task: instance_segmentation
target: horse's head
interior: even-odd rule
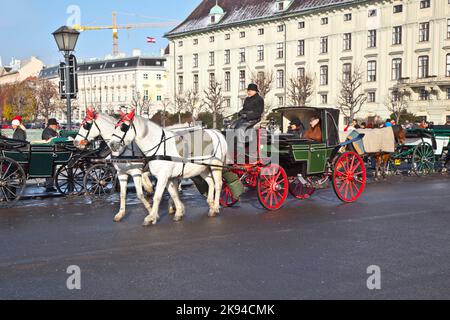
[[[393,127],[394,135],[397,143],[401,145],[404,145],[406,142],[406,130],[400,125],[396,125],[394,126]]]
[[[88,144],[101,135],[100,128],[96,125],[95,121],[98,119],[99,115],[94,109],[89,107],[86,111],[86,117],[84,120],[74,141],[74,145],[79,149],[82,150],[86,148]]]
[[[135,139],[137,134],[134,124],[135,118],[135,110],[132,110],[129,114],[121,113],[121,118],[116,127],[115,131],[110,140],[109,146],[112,151],[116,153],[120,152],[126,147],[132,143]]]

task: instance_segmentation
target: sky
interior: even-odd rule
[[[90,26],[111,25],[113,11],[118,12],[118,24],[178,21],[183,21],[202,0],[60,0],[0,0],[0,55],[4,66],[10,63],[12,57],[19,59],[25,59],[35,55],[49,65],[55,65],[62,59],[51,33],[63,25],[70,24],[79,8],[81,25]],[[141,49],[144,55],[157,55],[167,44],[167,40],[163,38],[164,33],[172,28],[160,28],[156,29],[136,29],[119,31],[119,51],[130,55],[133,49]],[[86,31],[81,34],[76,49],[76,54],[79,59],[102,58],[112,53],[112,30],[103,30],[101,31]],[[146,36],[157,38],[157,44],[146,44]],[[67,13],[68,9],[72,9],[71,13]]]

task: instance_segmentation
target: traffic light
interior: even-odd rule
[[[70,94],[70,99],[76,99],[78,91],[78,78],[76,70],[77,70],[77,61],[75,55],[70,55],[68,61],[69,59],[69,64],[68,71],[69,69],[70,88],[67,87],[66,74],[67,67],[66,63],[60,63],[59,71],[60,81],[59,88],[61,99],[67,99],[67,94]]]

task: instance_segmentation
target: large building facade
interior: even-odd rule
[[[80,122],[84,119],[86,107],[94,107],[100,111],[111,114],[115,113],[119,110],[129,110],[136,107],[138,113],[144,116],[151,115],[161,109],[165,99],[168,99],[167,87],[168,77],[166,67],[166,59],[161,57],[156,58],[136,57],[102,60],[79,63],[77,69],[79,93],[76,100],[72,102],[74,107],[73,116],[74,121]],[[59,83],[58,65],[41,70],[40,77],[50,80],[58,87]],[[64,112],[60,111],[52,115],[62,121],[66,121]]]
[[[227,113],[234,113],[240,109],[246,94],[245,87],[255,74],[262,72],[274,74],[274,84],[265,101],[272,106],[285,106],[291,104],[288,92],[289,79],[302,74],[310,74],[314,79],[314,91],[308,104],[312,106],[337,107],[341,88],[340,80],[347,74],[357,69],[363,74],[363,84],[361,89],[368,97],[358,118],[384,119],[390,115],[386,105],[392,91],[399,89],[408,94],[408,111],[435,123],[442,123],[450,118],[450,0],[291,0],[203,0],[185,21],[165,35],[170,41],[170,53],[168,57],[170,95],[174,97],[190,89],[203,91],[213,79],[222,84],[227,105]]]

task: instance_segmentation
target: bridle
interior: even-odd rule
[[[85,136],[84,136],[78,132],[76,137],[80,136],[83,140],[88,141],[89,136],[93,126],[95,125],[95,126],[98,130],[101,136],[101,131],[95,120],[95,119],[86,118],[81,125],[87,132]],[[93,122],[88,122],[91,121]]]
[[[115,126],[118,127],[120,126],[120,130],[123,132],[123,136],[121,137],[115,133],[111,136],[119,139],[119,142],[120,146],[125,147],[125,139],[130,129],[133,128],[136,136],[138,134],[134,125],[134,119],[126,119],[126,116],[125,116],[118,122],[119,123]],[[126,120],[130,122],[130,125],[126,124]]]

